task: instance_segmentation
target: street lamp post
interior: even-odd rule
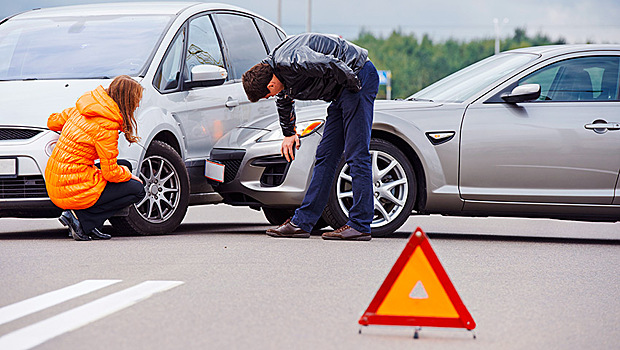
[[[307,5],[307,17],[306,28],[306,32],[311,32],[311,14],[312,0],[308,0]]]
[[[504,18],[501,24],[501,26],[498,19],[499,18],[494,18],[493,20],[495,32],[495,54],[499,54],[500,50],[500,35],[501,27],[509,22],[509,18]]]

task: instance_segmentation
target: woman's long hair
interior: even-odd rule
[[[143,88],[140,84],[130,77],[126,75],[120,75],[113,80],[106,91],[111,98],[116,102],[119,108],[123,121],[121,129],[124,134],[127,141],[131,143],[137,142],[141,139],[136,136],[137,130],[137,126],[134,114],[135,111],[139,105],[143,92]]]

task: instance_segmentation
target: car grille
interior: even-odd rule
[[[19,176],[15,178],[5,179],[0,179],[0,199],[13,199],[36,198],[44,198],[48,197],[44,180],[42,176]]]
[[[234,159],[236,160],[228,160],[218,161],[225,165],[224,179],[224,183],[227,183],[231,181],[235,178],[241,164],[241,160],[240,160]]]
[[[260,158],[253,161],[251,165],[266,167],[262,174],[260,180],[261,185],[267,187],[273,187],[281,185],[284,181],[289,168],[290,164],[283,156],[268,156]]]
[[[245,150],[233,149],[220,149],[214,148],[211,152],[210,159],[218,162],[225,165],[224,176],[224,183],[228,183],[235,179],[240,166],[245,155]]]
[[[0,131],[0,140],[22,140],[29,139],[33,137],[42,132],[42,130],[31,129],[13,128],[2,128]]]

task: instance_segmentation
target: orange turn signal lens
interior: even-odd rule
[[[301,137],[305,136],[309,134],[322,124],[321,122],[317,121],[318,122],[314,122],[307,126],[302,132],[300,136]]]

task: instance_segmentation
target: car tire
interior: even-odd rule
[[[275,208],[267,208],[263,207],[262,209],[265,216],[269,223],[273,225],[280,225],[290,218],[294,215],[295,210]],[[321,217],[314,226],[313,230],[320,230],[330,225]]]
[[[275,225],[280,225],[283,223],[293,215],[293,211],[291,210],[276,208],[267,208],[263,207],[262,210],[265,217],[270,224]]]
[[[178,227],[186,214],[189,202],[189,179],[187,170],[181,157],[171,146],[161,141],[154,140],[150,145],[141,164],[139,177],[144,182],[146,195],[143,200],[129,207],[129,215],[113,217],[109,220],[116,230],[122,233],[145,235],[154,235],[170,233]]]
[[[415,203],[417,192],[417,183],[414,170],[410,162],[403,152],[394,145],[382,139],[372,138],[370,145],[370,152],[372,157],[374,201],[374,214],[371,226],[371,232],[373,236],[386,236],[391,234],[403,225],[410,215]],[[330,191],[330,197],[323,216],[332,227],[339,228],[348,222],[348,211],[352,205],[352,195],[342,195],[351,192],[351,183],[348,166],[343,158],[337,167],[335,180]]]

